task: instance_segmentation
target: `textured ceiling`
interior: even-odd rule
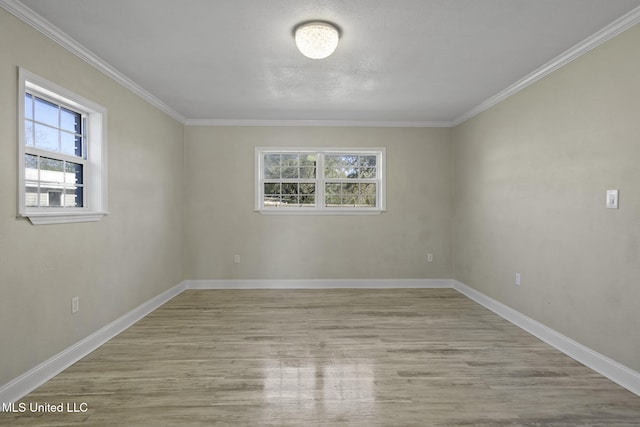
[[[22,0],[24,4],[186,119],[243,120],[299,120],[413,122],[451,122],[640,5],[640,0],[300,0]],[[326,60],[312,60],[304,57],[296,49],[291,30],[300,22],[317,19],[332,21],[342,29],[342,36],[337,51]]]

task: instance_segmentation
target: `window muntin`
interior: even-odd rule
[[[106,109],[97,104],[21,68],[19,72],[18,124],[19,130],[18,153],[18,215],[29,218],[33,224],[46,224],[72,222],[97,221],[107,213]]]
[[[257,181],[256,186],[256,211],[276,213],[280,212],[329,213],[378,213],[384,211],[384,148],[368,149],[284,149],[256,148]]]

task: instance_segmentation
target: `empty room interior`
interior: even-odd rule
[[[436,426],[469,425],[640,426],[640,190],[640,12],[640,0],[462,0],[340,1],[0,0],[0,425],[263,425]]]

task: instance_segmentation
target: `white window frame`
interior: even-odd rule
[[[107,110],[100,105],[22,68],[19,67],[18,117],[18,216],[28,218],[33,225],[64,223],[98,221],[108,213],[107,206]],[[86,136],[85,147],[86,158],[83,162],[84,207],[26,207],[26,198],[25,159],[27,152],[25,141],[25,97],[27,93],[43,98],[82,114],[86,128],[84,132]],[[69,160],[69,156],[60,153],[46,152],[47,157],[60,160]]]
[[[255,147],[255,211],[267,215],[377,215],[386,211],[386,147],[363,147]],[[316,175],[315,180],[298,180],[302,182],[312,181],[316,183],[315,207],[270,207],[264,205],[264,154],[317,154]],[[376,207],[324,207],[325,193],[325,183],[334,179],[324,178],[324,156],[333,154],[375,155],[377,159],[377,176],[374,180],[377,186],[376,197]]]

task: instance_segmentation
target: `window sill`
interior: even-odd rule
[[[19,216],[28,218],[33,225],[43,225],[56,224],[100,221],[109,212],[26,212],[28,213],[23,213]]]
[[[258,212],[262,215],[331,215],[345,215],[349,216],[358,215],[379,215],[384,212],[384,210],[376,209],[347,209],[349,210],[342,209],[338,210],[334,209],[304,209],[286,208],[284,209],[259,209],[255,211]]]

